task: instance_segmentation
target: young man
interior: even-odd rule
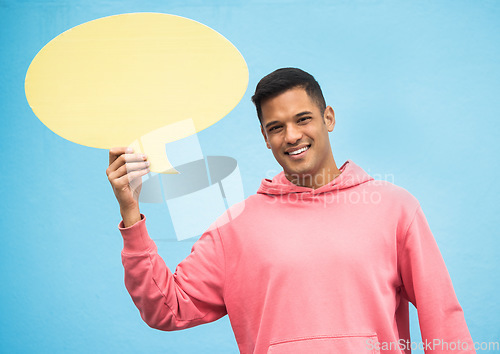
[[[140,214],[137,201],[127,182],[148,172],[145,157],[127,153],[124,147],[110,150],[110,164],[107,173],[120,205],[123,221],[118,225],[124,240],[122,255],[126,286],[144,321],[152,327],[167,331],[187,328],[216,320],[228,314],[241,353],[395,353],[410,352],[408,303],[412,302],[418,309],[421,331],[426,352],[474,352],[472,341],[443,260],[417,200],[405,190],[388,182],[376,181],[351,160],[337,168],[328,137],[335,125],[334,110],[326,105],[318,83],[312,76],[299,69],[278,69],[261,80],[252,99],[256,106],[264,140],[284,170],[271,180],[264,179],[257,193],[244,200],[244,211],[229,223],[224,215],[194,244],[191,254],[178,265],[174,274],[167,268],[146,230],[145,217]]]

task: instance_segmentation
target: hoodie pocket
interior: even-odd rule
[[[308,353],[335,354],[339,353],[344,354],[352,353],[361,354],[367,353],[374,354],[380,353],[375,344],[379,341],[376,334],[344,334],[346,335],[324,336],[315,336],[289,339],[285,340],[275,341],[271,343],[268,349],[268,354],[297,354]]]

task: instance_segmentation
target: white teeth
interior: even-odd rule
[[[289,155],[294,155],[299,154],[305,151],[310,147],[307,146],[298,150],[292,151],[294,152],[289,152]]]

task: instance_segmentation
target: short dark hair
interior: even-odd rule
[[[262,123],[262,115],[261,104],[267,100],[275,97],[291,89],[299,87],[304,89],[310,98],[316,103],[323,115],[326,108],[326,103],[319,84],[312,75],[298,68],[280,68],[262,78],[257,85],[254,95],[251,98],[256,107],[258,117],[260,122]]]

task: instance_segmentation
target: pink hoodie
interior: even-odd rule
[[[315,190],[297,186],[288,181],[282,172],[270,180],[263,180],[258,192],[235,207],[244,208],[240,215],[228,223],[226,213],[193,245],[191,254],[180,263],[173,274],[158,254],[156,246],[146,231],[145,218],[128,228],[119,227],[125,243],[121,258],[125,269],[125,284],[144,321],[151,327],[168,331],[186,328],[217,320],[227,313],[241,353],[399,353],[410,352],[408,301],[412,302],[418,310],[423,345],[428,353],[461,353],[467,348],[474,353],[473,344],[444,262],[418,202],[409,192],[388,182],[376,181],[350,160],[341,167],[342,174],[331,182]]]

